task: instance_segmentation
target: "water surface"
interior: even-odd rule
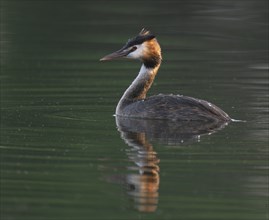
[[[268,1],[198,1],[137,1],[133,2],[113,1],[1,1],[1,204],[1,219],[155,219],[236,219],[249,220],[268,219],[268,40]],[[149,94],[167,93],[182,94],[208,100],[219,106],[233,118],[247,121],[239,123],[231,123],[218,129],[197,125],[193,127],[152,123],[143,121],[120,121],[113,116],[116,104],[123,92],[137,74],[141,63],[132,61],[98,62],[101,57],[120,48],[131,37],[136,35],[144,27],[149,28],[157,35],[163,51],[163,65]]]

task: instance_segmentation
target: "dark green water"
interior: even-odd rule
[[[148,219],[263,220],[268,219],[268,123],[268,1],[259,0],[211,1],[102,1],[23,1],[1,0],[1,207],[1,220],[62,219]],[[117,122],[113,115],[117,102],[140,68],[139,62],[132,61],[98,62],[101,57],[120,48],[131,37],[135,36],[145,26],[156,34],[162,47],[164,62],[149,94],[167,93],[182,94],[208,100],[220,106],[233,118],[248,121],[239,123],[232,123],[217,132],[194,132],[198,127],[193,128],[175,125],[156,124],[149,122]]]

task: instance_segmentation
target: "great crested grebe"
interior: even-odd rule
[[[116,108],[116,115],[126,117],[152,119],[160,119],[177,121],[213,121],[228,122],[232,120],[223,110],[211,103],[206,101],[190,97],[179,95],[166,95],[160,94],[146,98],[146,95],[152,84],[162,61],[161,50],[160,46],[155,36],[145,29],[143,29],[135,38],[128,40],[124,47],[119,50],[100,59],[100,61],[110,60],[118,58],[124,58],[137,59],[142,61],[142,65],[138,75],[122,96]]]

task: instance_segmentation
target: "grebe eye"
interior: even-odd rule
[[[132,46],[131,52],[135,51],[137,48],[135,45],[133,48]]]

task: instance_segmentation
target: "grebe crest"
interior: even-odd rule
[[[142,65],[138,75],[124,93],[119,102],[116,109],[116,115],[126,117],[140,118],[157,119],[178,121],[182,120],[187,121],[217,121],[228,122],[232,120],[223,110],[211,103],[206,101],[186,96],[172,95],[159,95],[146,98],[146,95],[152,84],[160,66],[162,59],[160,46],[155,36],[145,29],[143,29],[136,37],[129,39],[125,45],[121,49],[102,58],[100,61],[112,60],[119,58],[136,59],[141,61]]]

